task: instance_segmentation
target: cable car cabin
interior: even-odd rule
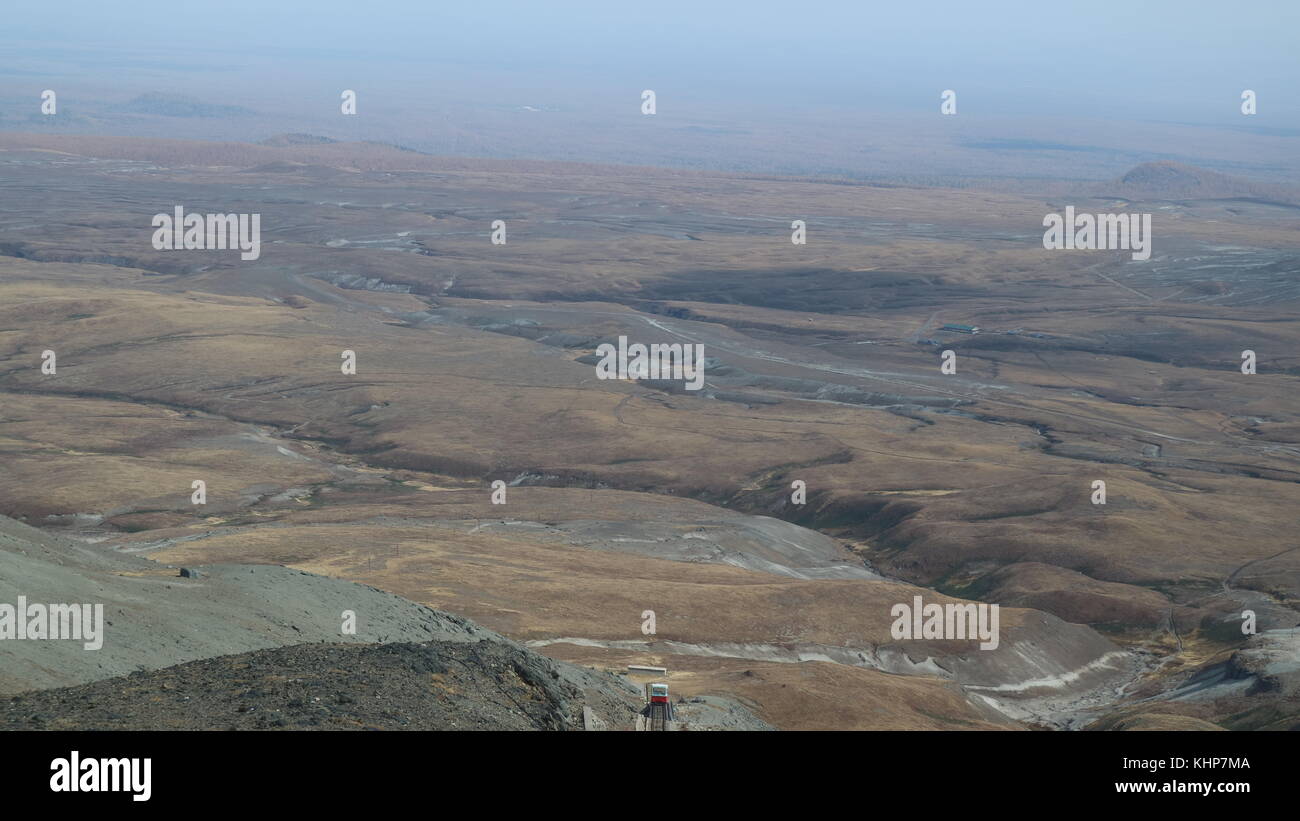
[[[668,686],[663,683],[652,683],[647,686],[647,694],[649,702],[653,704],[656,703],[667,704],[669,700]]]

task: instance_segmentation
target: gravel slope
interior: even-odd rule
[[[0,516],[0,603],[15,604],[21,595],[30,603],[104,604],[104,644],[100,650],[86,650],[79,641],[0,640],[0,694],[76,684],[209,657],[306,642],[375,641],[470,641],[497,636],[468,621],[366,586],[276,566],[211,565],[202,567],[197,578],[180,578],[178,569],[49,534]],[[356,636],[342,634],[344,610],[356,612]]]
[[[635,689],[622,685],[613,676],[583,672],[503,641],[485,638],[474,642],[439,641],[390,644],[307,644],[218,657],[73,687],[22,694],[0,704],[0,729],[23,730],[279,730],[371,729],[390,730],[582,730],[585,705],[612,729],[631,729],[640,700]]]

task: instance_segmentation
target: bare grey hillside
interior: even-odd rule
[[[643,699],[639,688],[621,677],[550,659],[466,620],[367,586],[277,566],[213,565],[181,570],[102,547],[91,546],[0,516],[0,602],[14,604],[21,595],[30,603],[104,603],[104,646],[93,651],[77,640],[6,640],[0,643],[0,694],[23,694],[0,706],[0,729],[584,729],[632,729]],[[697,729],[765,729],[769,726],[727,698],[715,698],[692,712]],[[344,610],[357,614],[357,634],[341,634]]]
[[[205,566],[196,578],[181,578],[178,569],[39,531],[8,518],[0,516],[0,602],[12,604],[22,595],[30,603],[104,603],[105,635],[103,649],[87,651],[81,642],[61,640],[0,641],[0,693],[70,685],[201,658],[302,642],[340,641],[343,610],[357,613],[356,641],[476,640],[495,636],[471,623],[366,586],[275,566]]]

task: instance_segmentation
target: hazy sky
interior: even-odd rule
[[[702,103],[795,107],[805,103],[896,110],[934,109],[941,89],[957,89],[962,113],[1095,116],[1206,123],[1241,122],[1237,100],[1245,87],[1259,93],[1258,126],[1300,126],[1300,2],[1224,2],[1217,0],[918,2],[707,2],[525,1],[346,0],[169,0],[6,0],[0,57],[76,51],[84,55],[88,71],[107,52],[168,50],[175,59],[209,63],[225,52],[279,56],[290,71],[303,59],[326,60],[339,71],[398,78],[417,63],[472,92],[475,83],[603,89],[626,84]]]

